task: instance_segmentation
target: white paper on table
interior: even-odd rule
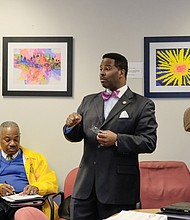
[[[33,195],[23,195],[19,193],[20,194],[16,194],[7,196],[0,197],[3,199],[9,202],[23,201],[37,198],[42,198],[43,196],[37,194]]]
[[[167,220],[167,216],[158,214],[153,214],[141,212],[131,211],[121,211],[121,212],[114,216],[110,217],[104,220]]]

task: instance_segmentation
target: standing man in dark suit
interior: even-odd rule
[[[137,204],[140,200],[140,178],[138,158],[138,153],[151,153],[155,150],[157,138],[156,134],[157,124],[155,117],[155,104],[149,99],[133,92],[129,88],[126,83],[128,68],[128,63],[125,57],[116,53],[108,53],[103,56],[100,66],[100,82],[106,91],[89,95],[84,98],[76,113],[69,114],[64,127],[64,134],[67,139],[72,142],[78,142],[84,139],[84,151],[75,184],[71,202],[71,220],[101,220],[121,211],[135,209]]]

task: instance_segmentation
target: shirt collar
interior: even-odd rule
[[[2,150],[1,149],[2,156],[6,159],[8,154],[7,154]],[[17,157],[18,154],[20,154],[20,148],[18,152],[17,150],[17,154],[16,152],[12,157],[13,159]]]
[[[118,97],[121,98],[123,94],[127,91],[128,87],[129,86],[125,85],[117,90],[121,91],[119,92]]]
[[[125,85],[124,86],[117,89],[118,90],[119,90],[118,98],[122,98],[120,97],[127,91],[128,87],[129,86]],[[106,88],[106,92],[111,93],[111,90],[107,89]]]

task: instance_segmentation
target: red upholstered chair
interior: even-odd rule
[[[32,207],[24,207],[19,209],[15,212],[14,219],[15,220],[48,220],[48,217],[40,210],[36,208]]]
[[[73,169],[67,174],[67,175],[64,182],[64,197],[66,198],[72,194],[74,185],[76,178],[77,173],[78,171],[78,167]]]
[[[67,175],[64,182],[63,191],[58,192],[60,193],[49,195],[48,197],[48,201],[51,208],[51,216],[50,220],[54,220],[54,207],[53,203],[55,200],[59,206],[58,211],[59,219],[57,220],[61,220],[70,219],[70,215],[69,210],[71,195],[73,191],[74,184],[76,179],[76,176],[78,171],[78,167],[73,169],[67,174]],[[59,202],[56,201],[60,200]]]
[[[181,202],[190,202],[190,175],[189,170],[184,162],[178,161],[141,161],[139,164],[140,168],[141,182],[141,207],[145,209],[148,208],[161,208],[161,207],[172,203]]]
[[[77,168],[72,169],[67,175],[64,182],[64,199],[59,207],[58,213],[60,217],[59,220],[63,220],[70,219],[69,214],[70,197],[73,191],[73,189],[77,174],[78,170],[78,166]]]

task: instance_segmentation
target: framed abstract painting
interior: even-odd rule
[[[167,37],[145,37],[144,40],[144,96],[152,98],[190,98],[190,36],[169,36]]]
[[[72,85],[73,45],[73,37],[3,37],[3,51],[2,94],[4,96],[72,96]]]

